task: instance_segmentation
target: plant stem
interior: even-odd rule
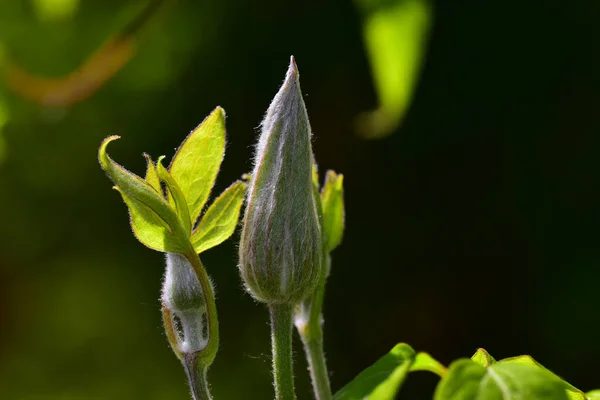
[[[203,365],[203,362],[198,357],[197,353],[190,354],[186,354],[183,365],[186,371],[193,400],[212,400],[209,390],[208,383],[206,377],[208,367]]]
[[[191,251],[186,252],[185,256],[190,262],[200,282],[207,308],[206,318],[208,327],[208,341],[205,348],[200,353],[200,355],[203,359],[203,363],[207,368],[212,364],[217,352],[219,344],[219,334],[217,310],[215,298],[211,283],[207,273],[199,257],[192,248]]]
[[[295,324],[303,343],[308,363],[314,393],[317,400],[331,400],[332,396],[323,345],[323,332],[322,325],[323,321],[322,312],[327,274],[331,261],[330,255],[324,255],[323,276],[321,281],[314,293],[301,304],[295,319]]]
[[[292,335],[293,327],[292,323],[293,307],[286,304],[273,304],[269,306],[271,321],[271,333],[272,347],[273,367],[274,383],[276,395],[276,400],[294,400],[295,398],[293,371],[292,346]]]

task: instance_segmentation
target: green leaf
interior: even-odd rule
[[[496,361],[485,349],[481,348],[479,348],[476,352],[471,358],[473,361],[485,367],[487,367],[492,364],[496,362]]]
[[[217,107],[200,125],[191,132],[178,149],[169,168],[170,174],[178,184],[187,202],[191,221],[195,224],[208,198],[215,181],[224,155],[225,143],[225,112],[221,107]]]
[[[525,355],[521,356],[513,357],[501,360],[500,363],[504,363],[526,365],[533,366],[542,370],[556,378],[559,382],[560,381],[564,389],[567,393],[570,399],[575,400],[585,400],[585,396],[583,392],[567,382],[557,375],[543,366],[543,365],[539,363],[529,355]]]
[[[221,243],[230,237],[234,231],[237,224],[247,185],[241,181],[237,181],[224,191],[213,203],[206,212],[192,236],[191,240],[196,253],[200,253]]]
[[[550,374],[543,370],[534,366],[511,363],[495,363],[486,368],[469,359],[461,359],[451,364],[447,374],[440,382],[435,391],[434,400],[507,400],[512,399],[541,400],[565,400],[569,399],[560,381]]]
[[[600,389],[596,390],[595,390],[585,393],[585,397],[586,396],[588,400],[600,400]]]
[[[145,181],[153,187],[158,193],[162,193],[162,187],[161,189],[160,181],[156,167],[153,162],[151,158],[148,154],[145,153],[143,154],[147,161],[147,168],[146,172]]]
[[[415,356],[415,351],[407,344],[402,343],[397,345],[388,353],[362,372],[353,380],[337,392],[334,396],[334,400],[357,400],[361,399],[380,400],[393,400],[408,373]]]
[[[323,216],[323,230],[326,237],[328,251],[330,252],[340,244],[343,236],[344,228],[344,215],[345,217],[343,190],[343,175],[330,170],[327,173],[325,182],[321,194],[321,200]]]
[[[129,210],[131,226],[135,237],[143,244],[152,249],[165,252],[184,253],[185,247],[181,242],[173,233],[167,223],[156,214],[151,208],[140,202],[126,195],[118,186],[113,187],[120,193]]]
[[[119,138],[118,136],[112,136],[105,139],[99,148],[99,160],[102,167],[115,184],[117,189],[121,194],[128,207],[130,212],[132,229],[136,237],[145,245],[155,250],[173,252],[183,252],[184,249],[189,248],[189,244],[185,236],[183,227],[178,218],[175,211],[160,194],[148,183],[138,176],[127,170],[112,160],[105,151],[108,143]]]
[[[416,356],[410,368],[410,372],[417,371],[426,371],[431,372],[438,375],[438,376],[442,377],[446,374],[447,370],[444,366],[428,354],[429,353],[421,352],[416,355]]]
[[[159,178],[166,183],[167,188],[174,202],[178,217],[182,224],[188,237],[190,236],[192,224],[187,204],[184,196],[178,184],[164,167],[161,160],[165,157],[160,157],[157,161],[157,170]]]

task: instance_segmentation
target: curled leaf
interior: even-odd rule
[[[155,188],[138,176],[127,170],[112,160],[105,151],[108,143],[119,138],[118,136],[112,136],[105,139],[99,148],[99,159],[101,166],[115,184],[117,189],[121,194],[130,211],[131,225],[135,235],[144,245],[159,251],[182,252],[190,246],[186,238],[184,229],[179,220],[175,211]]]

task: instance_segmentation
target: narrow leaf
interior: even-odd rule
[[[393,400],[408,373],[415,356],[415,351],[407,344],[402,343],[397,345],[388,353],[362,372],[353,380],[337,392],[334,396],[334,400],[360,400],[364,399],[377,400]]]
[[[147,168],[146,172],[145,181],[153,187],[158,193],[162,192],[160,181],[156,167],[153,162],[151,158],[148,154],[144,153],[144,157],[146,158],[147,162]]]
[[[410,372],[417,371],[426,371],[431,372],[438,375],[438,376],[442,377],[447,373],[447,368],[445,367],[427,353],[423,352],[419,352],[416,356],[410,368]]]
[[[112,160],[106,152],[107,145],[112,141],[118,139],[118,136],[112,136],[105,139],[99,148],[99,160],[101,165],[121,193],[129,208],[132,218],[132,227],[136,236],[142,243],[151,248],[162,251],[178,251],[171,248],[175,242],[178,249],[185,247],[185,235],[182,235],[183,228],[174,210],[159,193],[149,184],[141,178],[127,170]],[[167,239],[165,229],[173,236]]]
[[[178,184],[169,173],[162,165],[162,157],[160,157],[157,162],[157,171],[160,179],[165,182],[170,195],[174,202],[178,217],[182,224],[188,237],[191,235],[191,227],[192,225],[188,208],[185,198]]]
[[[191,132],[178,149],[169,168],[171,175],[178,184],[187,202],[192,223],[196,221],[208,198],[215,181],[224,155],[225,143],[225,112],[221,107],[217,107],[200,125]]]
[[[496,362],[496,361],[485,349],[481,348],[479,348],[476,352],[471,358],[473,361],[485,367],[487,367],[492,364]]]
[[[237,224],[246,189],[246,183],[241,181],[237,181],[224,191],[213,203],[208,209],[194,232],[191,239],[196,253],[200,253],[221,243],[230,237],[233,233]]]
[[[343,175],[334,172],[330,170],[327,173],[325,182],[321,194],[321,198],[323,217],[323,228],[327,243],[327,247],[330,252],[340,244],[343,236],[344,228],[344,219],[345,213],[344,209],[343,186]]]
[[[441,380],[436,389],[434,400],[497,400],[516,399],[539,400],[569,400],[563,386],[559,380],[545,371],[535,366],[511,363],[496,363],[486,368],[469,359],[463,359],[455,362],[451,365],[446,376]]]

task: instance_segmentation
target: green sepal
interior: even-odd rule
[[[471,358],[473,361],[485,367],[487,367],[496,362],[496,361],[485,349],[481,348],[479,348]]]
[[[328,251],[330,252],[340,244],[343,236],[344,228],[344,218],[345,214],[344,207],[343,178],[343,174],[336,174],[334,171],[328,170],[321,194],[321,200],[323,216],[323,230],[326,237]]]
[[[504,363],[500,362],[493,364],[486,368],[470,359],[460,359],[451,364],[447,373],[437,386],[433,400],[500,400],[509,399],[546,400],[570,400],[561,382],[551,374],[535,366],[513,363]]]
[[[157,161],[157,169],[158,175],[161,181],[165,182],[169,193],[174,203],[177,214],[184,228],[188,238],[191,234],[192,224],[188,207],[186,200],[177,182],[173,178],[170,173],[166,170],[162,164],[163,155]]]
[[[416,355],[415,351],[407,344],[402,343],[397,345],[388,353],[362,372],[355,378],[341,389],[333,396],[334,400],[361,400],[365,399],[374,400],[393,400],[410,370],[411,366]]]
[[[221,243],[230,237],[233,233],[237,224],[247,185],[241,181],[237,181],[228,188],[213,202],[204,215],[192,235],[191,240],[196,253],[200,253]]]
[[[544,371],[554,377],[559,381],[560,381],[564,389],[571,400],[585,400],[586,396],[583,392],[567,382],[563,379],[551,371],[546,368],[532,357],[528,355],[519,356],[503,359],[499,363],[515,364],[532,366]]]
[[[225,145],[225,112],[221,107],[217,107],[204,121],[190,133],[177,150],[169,167],[170,174],[178,184],[187,202],[192,223],[196,222],[209,196],[217,176],[224,155]]]
[[[157,251],[180,252],[189,246],[183,233],[183,228],[174,209],[169,205],[162,195],[143,179],[127,170],[112,160],[105,151],[108,143],[119,138],[118,136],[110,136],[103,141],[99,150],[99,160],[103,169],[115,184],[130,210],[131,224],[134,234],[144,245]]]

